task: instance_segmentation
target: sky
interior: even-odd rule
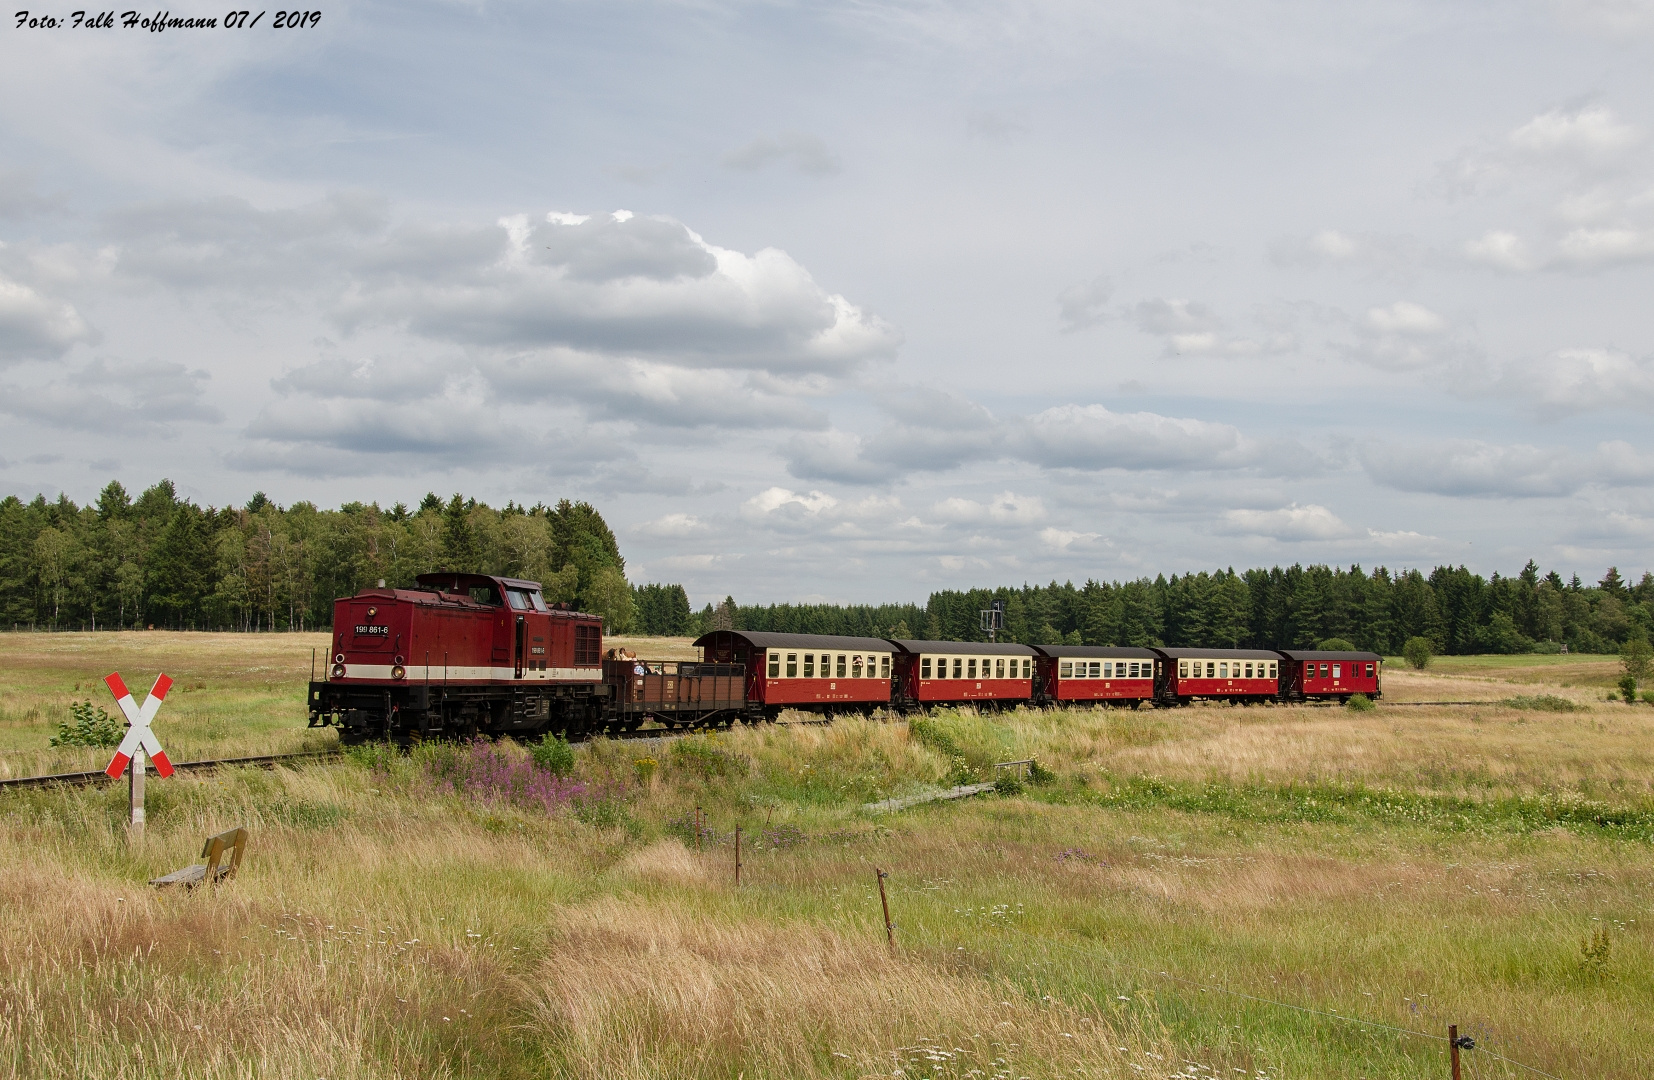
[[[0,24],[0,493],[91,501],[111,478],[135,493],[165,476],[200,504],[402,502],[459,491],[495,505],[589,499],[616,529],[633,581],[683,582],[694,602],[921,601],[932,589],[1320,562],[1514,573],[1528,560],[1594,581],[1611,563],[1635,577],[1654,558],[1654,0],[1519,2],[1021,2],[608,2],[329,4],[301,25],[147,29],[72,25],[72,5]]]

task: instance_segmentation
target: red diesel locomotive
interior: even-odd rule
[[[309,684],[310,725],[337,725],[346,741],[417,737],[530,734],[548,729],[585,731],[599,720],[607,690],[602,663],[602,626],[600,618],[545,604],[539,583],[477,574],[437,573],[420,575],[412,589],[376,588],[336,601],[328,679]]]

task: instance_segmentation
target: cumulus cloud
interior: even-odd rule
[[[1278,451],[1290,448],[1272,447],[1246,437],[1232,425],[1193,419],[1168,417],[1149,412],[1117,413],[1099,404],[1055,406],[1015,424],[1008,440],[1018,458],[1048,468],[1099,470],[1227,469],[1282,465]]]
[[[1475,348],[1455,333],[1449,321],[1438,313],[1416,302],[1399,300],[1388,305],[1369,308],[1354,324],[1355,341],[1344,348],[1348,356],[1364,364],[1383,370],[1396,371],[1418,370],[1467,359],[1475,355]]]
[[[1466,497],[1561,497],[1574,494],[1588,486],[1645,486],[1654,481],[1654,458],[1620,441],[1601,443],[1591,455],[1581,455],[1569,449],[1518,444],[1503,445],[1463,439],[1405,444],[1368,444],[1360,453],[1362,466],[1376,482],[1404,491]]]
[[[1644,261],[1654,257],[1654,228],[1621,227],[1571,229],[1558,243],[1558,262],[1587,267],[1595,267]]]
[[[1223,519],[1231,532],[1289,541],[1342,539],[1358,535],[1358,531],[1344,522],[1326,507],[1314,504],[1301,506],[1295,503],[1276,510],[1232,509],[1225,512]]]
[[[633,531],[644,536],[660,539],[680,539],[703,534],[709,530],[708,525],[695,515],[680,512],[667,514],[659,518],[635,526]]]
[[[819,137],[801,133],[785,133],[777,137],[761,136],[724,156],[723,162],[726,167],[740,171],[755,172],[774,164],[787,163],[798,172],[818,177],[831,175],[839,171],[839,162]]]
[[[1577,161],[1601,162],[1615,160],[1642,141],[1643,135],[1639,129],[1620,120],[1603,104],[1591,104],[1572,108],[1556,108],[1540,114],[1513,130],[1507,137],[1507,144],[1519,154],[1534,157],[1563,157]]]
[[[1497,393],[1529,402],[1541,415],[1572,414],[1612,408],[1654,409],[1654,356],[1634,357],[1621,351],[1597,348],[1567,348],[1543,357],[1508,364],[1493,388]]]
[[[45,296],[26,284],[0,276],[0,364],[26,359],[59,357],[77,343],[94,340],[94,332],[71,304]]]
[[[959,497],[951,497],[937,503],[931,508],[930,515],[935,520],[953,523],[970,523],[991,522],[1003,524],[1032,524],[1045,518],[1046,511],[1042,500],[1037,496],[1004,491],[985,502]]]
[[[1491,230],[1478,239],[1467,241],[1462,246],[1462,252],[1467,260],[1504,270],[1521,271],[1532,269],[1534,263],[1523,240],[1515,234],[1507,231]]]

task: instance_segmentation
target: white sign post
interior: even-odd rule
[[[163,673],[159,675],[142,707],[138,707],[118,672],[106,677],[105,681],[130,726],[106,772],[110,776],[117,779],[130,767],[130,810],[129,825],[134,836],[141,836],[145,821],[144,796],[145,757],[152,759],[160,776],[164,778],[172,775],[173,767],[150,727],[173,681]]]

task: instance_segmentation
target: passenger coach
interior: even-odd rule
[[[893,694],[897,704],[911,708],[950,704],[983,704],[1011,706],[1028,703],[1034,694],[1036,650],[1019,644],[977,643],[892,639],[890,643],[896,650]]]
[[[1067,645],[1035,646],[1040,654],[1038,684],[1041,698],[1056,703],[1101,702],[1128,705],[1134,708],[1154,698],[1157,666],[1161,659],[1147,648]]]
[[[1161,677],[1157,680],[1156,699],[1161,705],[1184,705],[1196,699],[1227,699],[1249,704],[1278,698],[1281,657],[1279,653],[1261,650],[1228,649],[1154,648],[1163,661]]]
[[[1282,650],[1279,654],[1284,658],[1281,682],[1281,696],[1283,700],[1302,700],[1322,698],[1334,698],[1345,701],[1358,692],[1376,700],[1381,694],[1382,657],[1375,653],[1365,652]]]
[[[745,665],[747,710],[771,719],[787,708],[820,713],[827,716],[848,712],[871,713],[875,708],[890,705],[894,645],[882,639],[734,630],[715,631],[695,640],[707,663]]]

